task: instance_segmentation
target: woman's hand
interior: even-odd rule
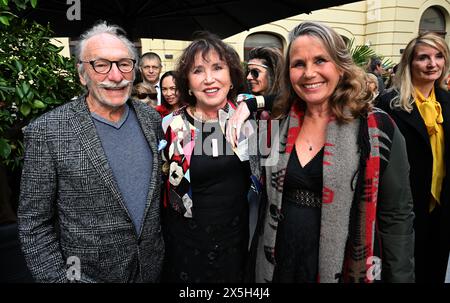
[[[232,116],[228,121],[226,129],[226,139],[234,149],[237,145],[239,136],[242,126],[246,120],[250,115],[249,108],[245,102],[241,102]]]

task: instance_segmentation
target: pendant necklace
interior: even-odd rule
[[[203,115],[197,113],[196,110],[195,106],[189,106],[189,108],[191,112],[194,119],[203,123],[214,122],[218,122],[218,117],[216,118],[209,118],[209,117],[205,115],[205,119]],[[216,138],[212,138],[211,141],[211,145],[212,157],[216,158],[219,156],[218,143],[218,139]],[[228,104],[223,108],[227,111],[228,111]]]
[[[312,149],[312,144],[308,141],[310,140],[306,140],[307,145],[309,146],[308,149],[310,151],[312,151],[313,147]]]
[[[199,121],[204,123],[209,122],[217,122],[218,120],[218,118],[209,118],[209,117],[205,115],[206,118],[205,119],[203,115],[199,115],[196,111],[195,106],[190,106],[189,108],[194,118]]]

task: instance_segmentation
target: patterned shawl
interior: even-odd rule
[[[193,217],[192,209],[194,203],[192,199],[192,192],[190,178],[190,162],[195,146],[195,138],[200,135],[201,128],[201,124],[196,126],[191,124],[186,118],[185,107],[183,107],[163,118],[162,125],[167,143],[162,154],[164,163],[162,168],[165,178],[163,194],[163,203],[164,207],[170,207],[184,216],[189,218]],[[235,106],[229,101],[227,106],[219,112],[219,122],[222,132],[224,132],[226,121],[234,114]],[[256,189],[261,188],[259,177],[258,163],[253,155],[250,159],[250,164],[252,172],[251,180],[252,188]],[[248,142],[252,142],[253,138],[256,140],[256,130],[250,137]]]
[[[367,272],[372,263],[367,261],[374,255],[376,211],[380,170],[386,166],[388,157],[380,156],[380,146],[389,153],[393,134],[393,127],[391,123],[380,123],[381,119],[375,110],[365,118],[356,119],[349,123],[339,124],[335,121],[329,121],[324,149],[323,170],[323,183],[321,225],[319,251],[319,274],[318,281],[326,283],[339,282],[372,282],[367,277]],[[282,194],[286,167],[297,136],[301,128],[304,113],[293,106],[288,116],[281,121],[278,134],[273,132],[275,144],[279,145],[279,150],[274,150],[272,157],[279,157],[275,165],[266,167],[266,183],[268,203],[265,210],[262,235],[257,244],[255,276],[256,282],[268,282],[272,280],[275,263],[275,241],[282,201]]]

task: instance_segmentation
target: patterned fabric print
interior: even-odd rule
[[[167,178],[165,186],[164,203],[165,207],[169,206],[186,217],[193,218],[192,209],[193,205],[190,181],[190,170],[189,170],[191,158],[195,147],[195,138],[200,130],[187,121],[185,114],[186,107],[185,106],[163,118],[162,124],[167,144],[163,154],[163,160],[167,162],[165,164],[167,171]],[[254,169],[257,165],[254,157],[251,157],[250,163],[252,164],[252,183],[255,184],[255,189],[261,188],[260,178],[256,177],[260,174]],[[229,101],[225,109],[227,111],[223,121],[226,121],[234,112],[235,106]],[[221,124],[222,132],[225,126]]]
[[[386,115],[380,114],[378,110],[374,110],[374,113],[368,116],[368,132],[371,145],[370,155],[366,162],[365,168],[360,171],[364,173],[364,180],[357,180],[362,186],[362,192],[359,201],[353,201],[350,222],[349,239],[347,245],[343,274],[343,281],[357,283],[373,283],[367,277],[368,268],[373,265],[367,262],[368,258],[374,256],[374,250],[375,228],[377,203],[378,189],[380,177],[388,163],[387,162],[390,151],[394,129],[391,120],[386,119]],[[387,123],[382,122],[383,116]],[[383,123],[383,127],[379,127]]]
[[[349,123],[340,124],[335,120],[331,120],[327,126],[326,137],[324,151],[324,162],[328,162],[328,165],[323,165],[323,187],[329,194],[327,203],[322,203],[319,246],[319,276],[318,281],[326,283],[334,283],[340,280],[342,272],[342,267],[344,260],[344,254],[348,237],[350,211],[354,194],[354,189],[356,184],[356,180],[355,176],[358,171],[359,160],[358,145],[358,133],[360,124],[360,120],[354,120]]]
[[[271,184],[278,192],[282,192],[283,190],[285,175],[286,169],[282,169],[279,171],[273,172],[271,175]]]
[[[165,136],[167,141],[167,145],[164,151],[165,159],[168,159],[169,167],[167,185],[168,194],[163,197],[168,200],[163,202],[165,206],[169,205],[176,211],[182,214],[186,217],[192,217],[192,194],[190,186],[189,165],[194,146],[195,132],[197,131],[195,127],[187,122],[180,110],[167,116],[163,120],[163,126],[168,125],[165,131]]]
[[[272,280],[275,259],[274,254],[275,248],[276,232],[281,213],[282,194],[286,169],[290,154],[293,149],[297,135],[300,132],[301,122],[303,118],[303,113],[293,106],[288,117],[280,122],[279,134],[269,134],[274,140],[272,148],[272,152],[279,152],[278,160],[275,165],[266,167],[266,180],[270,180],[270,184],[267,182],[267,191],[269,204],[265,214],[264,236],[258,243],[258,252],[265,251],[264,254],[258,253],[256,262],[256,282],[271,282]],[[274,148],[278,143],[279,149]]]

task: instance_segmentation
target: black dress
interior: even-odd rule
[[[308,195],[313,195],[316,197],[321,197],[322,188],[323,148],[316,154],[312,160],[302,167],[299,161],[295,148],[294,147],[289,159],[286,171],[281,212],[282,218],[278,225],[275,253],[276,265],[274,271],[273,282],[280,283],[312,283],[317,282],[321,213],[321,204],[309,205],[299,205],[298,199],[293,195],[286,194],[301,190]]]
[[[241,162],[237,156],[233,154],[221,131],[217,122],[202,123],[203,131],[201,138],[196,136],[194,154],[191,159],[190,172],[193,205],[192,212],[193,218],[186,218],[168,207],[165,211],[164,220],[164,230],[166,249],[166,255],[162,281],[167,282],[212,283],[219,282],[225,282],[229,283],[242,281],[247,254],[249,232],[248,223],[248,206],[247,195],[250,184],[250,167],[248,161]],[[219,140],[218,156],[212,155],[210,147],[213,138]],[[186,114],[190,123],[194,123],[193,118]],[[225,153],[228,148],[228,154]]]

